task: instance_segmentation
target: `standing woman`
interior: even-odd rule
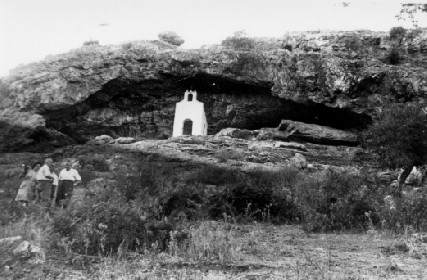
[[[38,171],[40,168],[40,163],[35,163],[37,164],[34,164],[32,169],[27,165],[23,165],[23,171],[22,176],[24,179],[19,188],[18,193],[15,199],[17,201],[21,201],[23,206],[27,206],[28,202],[31,198],[33,189],[36,186],[37,182],[36,176]]]

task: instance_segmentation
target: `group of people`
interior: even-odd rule
[[[65,164],[65,168],[61,169],[58,176],[55,172],[55,167],[52,158],[46,158],[43,166],[40,162],[37,162],[31,167],[25,164],[21,167],[23,168],[21,176],[23,180],[20,186],[15,200],[21,202],[23,206],[27,206],[29,202],[34,199],[34,203],[47,202],[51,202],[53,206],[61,204],[66,207],[66,202],[70,199],[73,192],[74,186],[81,182],[81,178],[77,170],[72,168],[72,164],[69,160]]]

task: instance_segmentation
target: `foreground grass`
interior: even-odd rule
[[[143,254],[127,253],[105,257],[90,257],[47,248],[46,257],[43,263],[23,263],[12,272],[0,274],[5,279],[426,279],[427,271],[425,264],[427,259],[425,254],[415,255],[406,245],[404,236],[398,237],[387,234],[372,233],[368,234],[305,234],[298,226],[278,226],[262,224],[238,225],[221,222],[204,222],[194,225],[194,233],[185,247],[179,246],[171,239],[169,249],[165,252],[158,252],[152,247]]]
[[[86,276],[91,279],[426,279],[427,275],[426,260],[425,256],[418,258],[402,247],[402,240],[382,234],[305,234],[298,227],[292,226],[252,225],[227,225],[222,228],[223,236],[228,240],[216,245],[209,243],[211,237],[206,236],[206,243],[197,245],[199,250],[191,252],[166,252],[141,256],[130,255],[127,260],[120,260],[115,257],[105,258],[98,264],[93,272]],[[223,248],[228,254],[227,261],[223,262],[220,258],[206,258],[208,249],[215,246],[219,249]]]
[[[190,234],[184,243],[178,242],[173,232],[166,251],[161,252],[154,246],[139,254],[131,252],[122,252],[108,256],[86,256],[72,252],[66,246],[60,247],[53,243],[48,229],[56,212],[31,204],[26,211],[38,214],[25,214],[23,219],[1,227],[1,238],[20,235],[23,239],[43,248],[43,254],[31,259],[11,259],[11,251],[20,243],[0,244],[0,256],[2,268],[9,267],[14,269],[0,270],[0,279],[427,279],[427,245],[425,241],[415,245],[411,238],[411,232],[398,236],[371,230],[367,233],[350,234],[346,233],[326,234],[306,234],[300,226],[288,225],[277,226],[263,223],[242,224],[208,221],[182,224]]]

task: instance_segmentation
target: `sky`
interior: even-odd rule
[[[218,44],[236,31],[245,30],[248,35],[264,37],[280,37],[289,31],[326,30],[352,30],[363,29],[388,31],[391,27],[398,26],[411,27],[410,21],[398,21],[395,16],[400,10],[402,0],[216,0],[0,0],[0,77],[8,75],[9,70],[19,65],[41,60],[47,55],[64,53],[79,47],[87,40],[98,40],[101,45],[119,44],[128,41],[157,39],[158,32],[167,31],[176,31],[185,41],[181,48],[198,48],[203,45]],[[427,13],[418,17],[419,26],[427,27]]]

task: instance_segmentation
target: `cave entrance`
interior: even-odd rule
[[[183,127],[183,131],[182,135],[192,135],[193,122],[191,120],[187,119],[184,122]]]
[[[355,112],[348,108],[333,108],[310,101],[300,103],[275,96],[271,93],[272,83],[249,84],[208,74],[199,74],[189,77],[162,74],[160,79],[137,81],[118,78],[111,81],[104,85],[102,89],[91,95],[85,100],[69,107],[53,110],[46,110],[43,115],[46,119],[46,127],[55,129],[71,137],[79,143],[83,143],[99,135],[107,134],[114,137],[127,136],[139,138],[160,139],[166,139],[173,136],[173,126],[176,104],[181,101],[182,92],[190,88],[197,89],[200,94],[185,97],[185,101],[194,105],[197,100],[204,104],[204,111],[209,124],[201,131],[203,125],[198,124],[198,118],[192,117],[192,110],[185,110],[186,114],[180,119],[178,131],[180,135],[191,135],[199,133],[212,135],[218,133],[221,129],[229,127],[252,130],[277,127],[283,119],[326,126],[344,130],[359,130],[364,128],[373,121],[369,115]]]

